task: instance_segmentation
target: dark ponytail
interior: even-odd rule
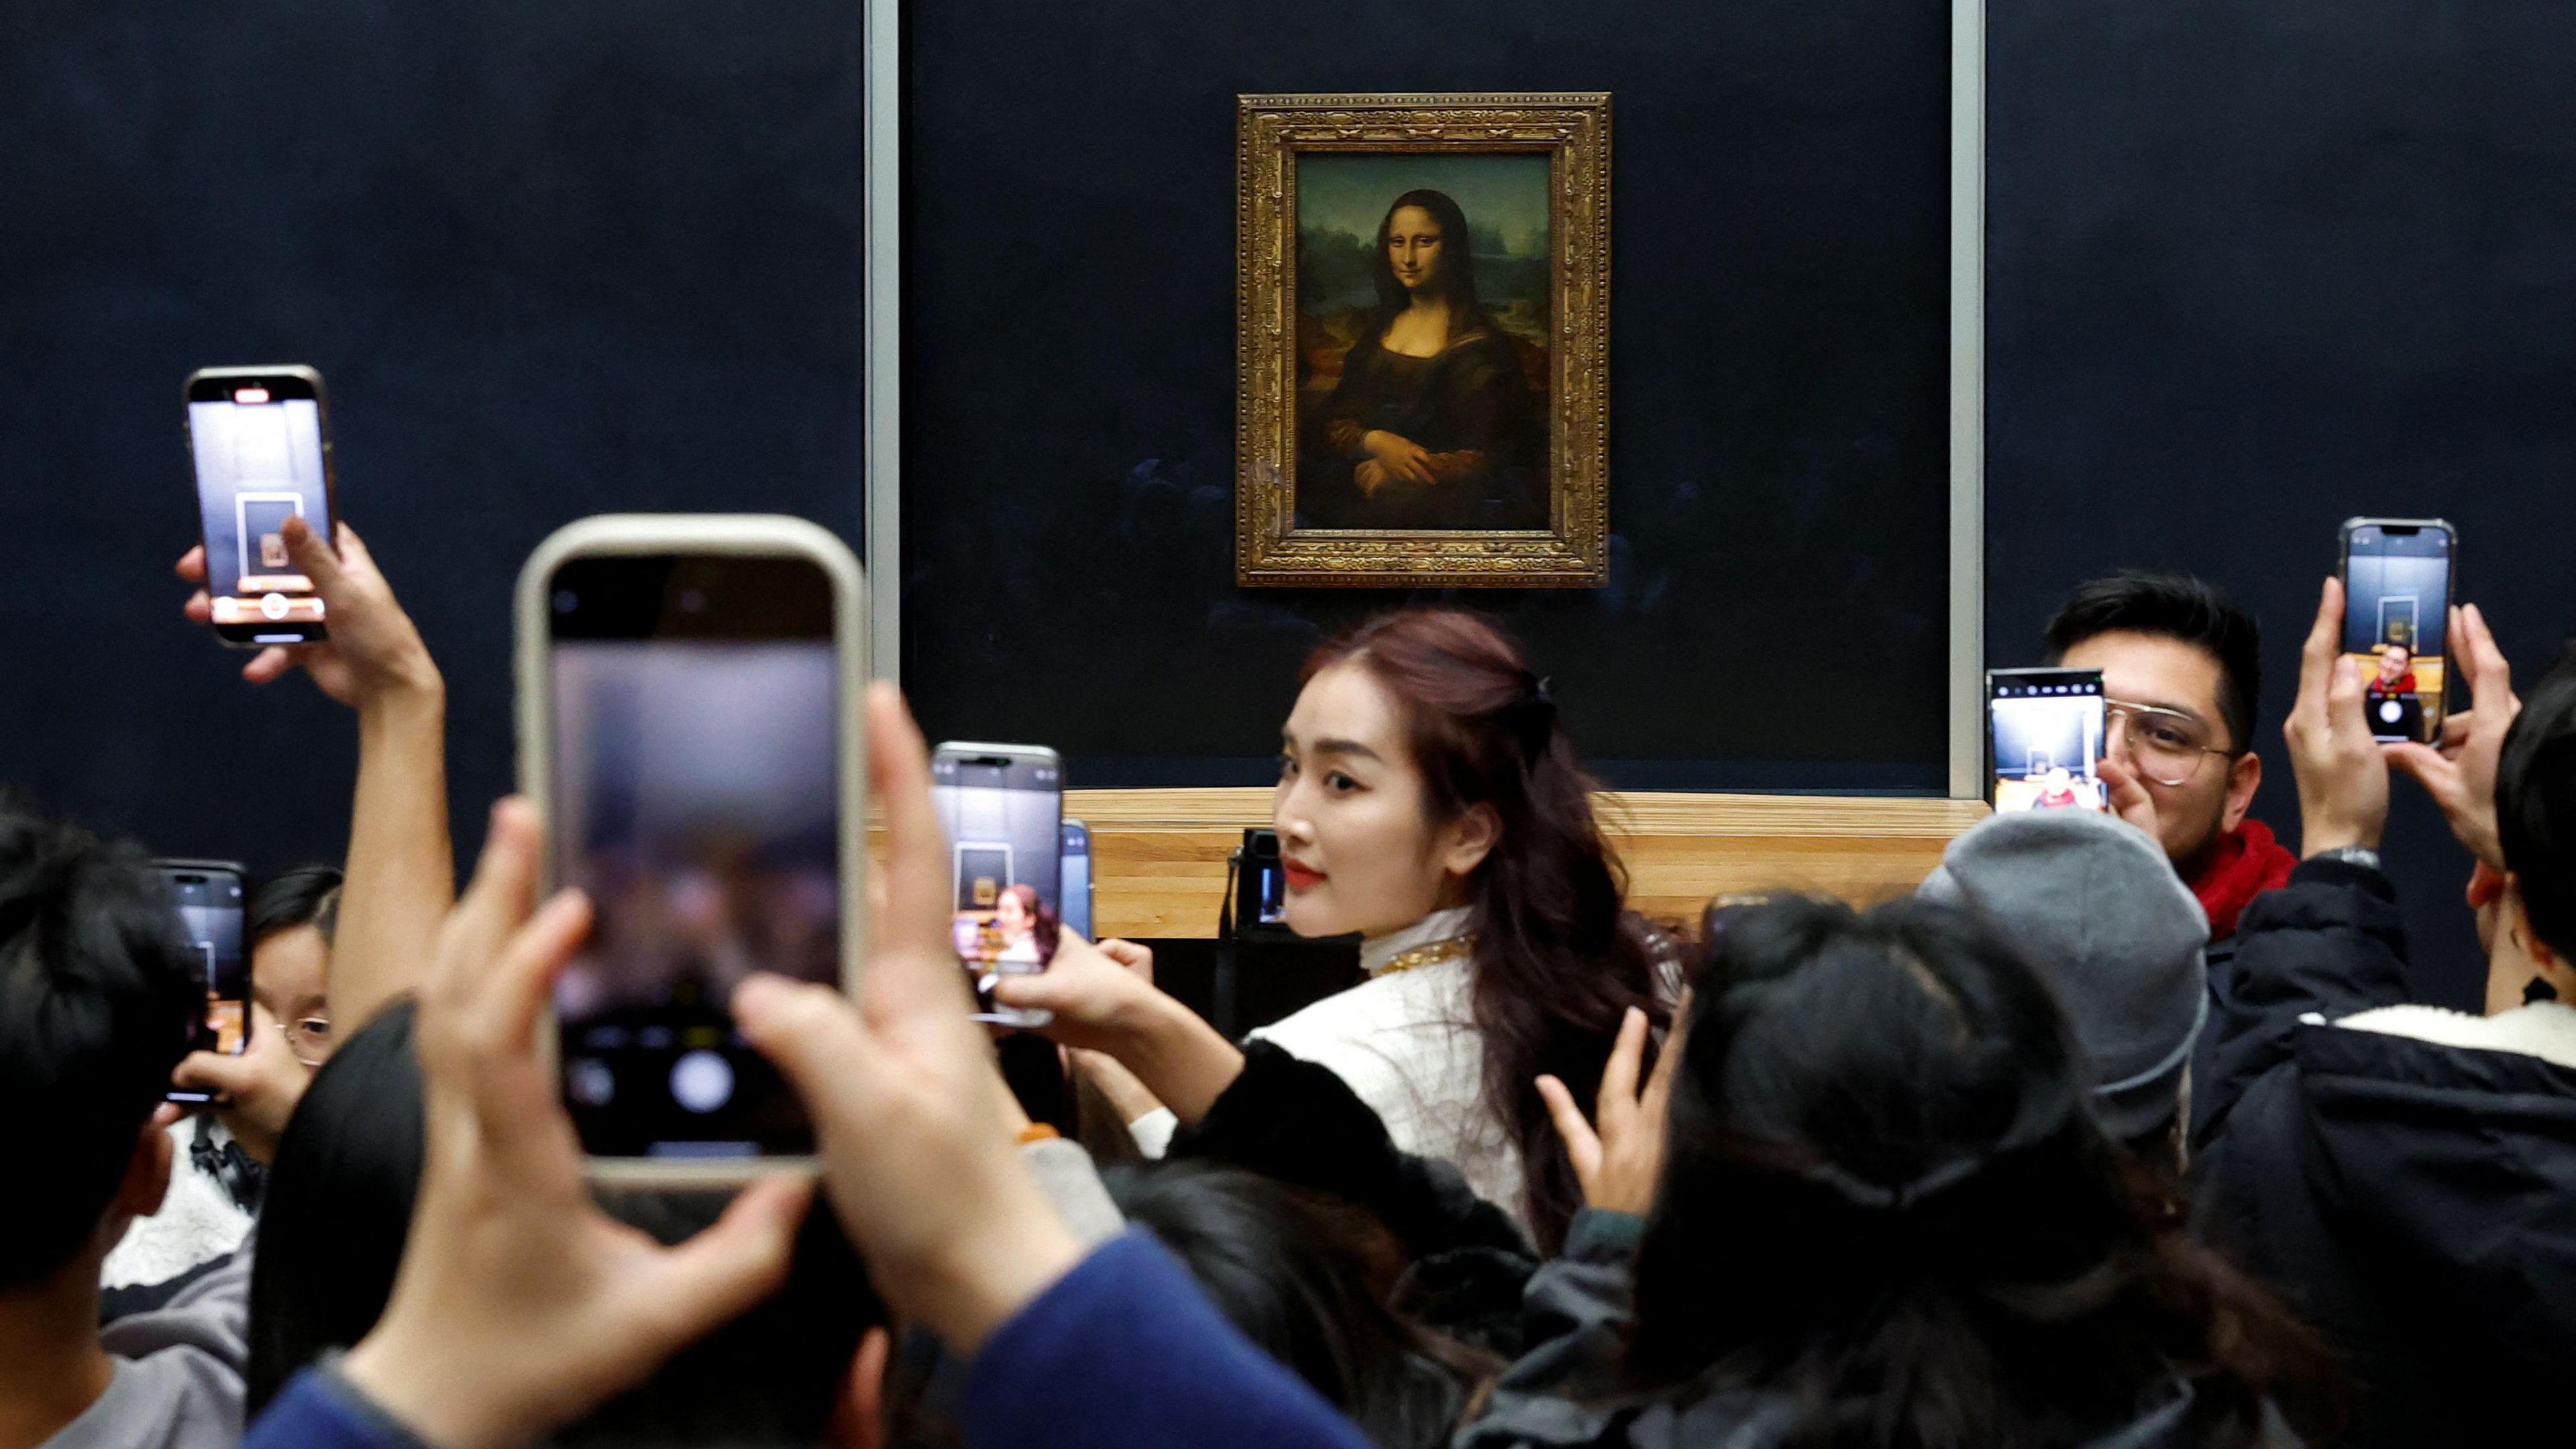
[[[1343,663],[1364,669],[1400,703],[1413,761],[1424,777],[1426,810],[1437,827],[1482,804],[1495,812],[1499,838],[1473,877],[1473,1018],[1484,1048],[1486,1102],[1522,1156],[1526,1216],[1542,1248],[1553,1254],[1581,1200],[1579,1185],[1533,1083],[1540,1074],[1555,1074],[1581,1101],[1591,1101],[1624,1013],[1635,1005],[1660,1026],[1668,1014],[1657,979],[1658,943],[1652,929],[1624,910],[1625,877],[1593,814],[1592,789],[1556,721],[1553,696],[1499,629],[1474,615],[1452,610],[1409,610],[1377,617],[1320,648],[1307,662],[1305,679]]]

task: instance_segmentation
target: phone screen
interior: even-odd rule
[[[325,637],[323,602],[289,560],[282,532],[285,521],[298,516],[324,541],[333,537],[321,401],[311,379],[291,373],[269,375],[197,376],[187,392],[188,431],[194,460],[213,625],[223,638],[241,644],[298,643]]]
[[[1085,939],[1094,939],[1090,837],[1084,821],[1068,819],[1063,822],[1059,862],[1063,925]]]
[[[1053,956],[1061,914],[1061,773],[1054,752],[1033,747],[942,744],[932,759],[934,800],[952,857],[952,938],[961,963],[975,979],[977,1018],[1017,1025],[1043,1024],[1044,1014],[1016,1012],[993,1001],[990,988],[999,975],[1042,971]]]
[[[165,862],[160,866],[174,896],[185,937],[202,959],[207,996],[205,1013],[191,1048],[236,1055],[247,1049],[250,973],[245,941],[245,909],[243,881],[238,869],[213,863]],[[200,1103],[210,1100],[209,1093],[175,1090],[166,1094],[174,1102]]]
[[[564,1096],[588,1153],[616,1157],[780,1156],[811,1152],[811,1128],[791,1090],[735,1030],[728,1007],[733,988],[756,969],[838,987],[842,979],[839,751],[843,733],[830,577],[804,559],[718,556],[574,558],[550,579],[551,795],[545,811],[558,878],[589,893],[596,915],[587,944],[559,979],[554,998]]]
[[[1997,812],[2047,808],[2103,808],[2108,798],[2097,768],[2104,746],[2106,715],[2100,670],[2032,669],[1988,671],[1990,738],[1993,762],[1993,805]]]
[[[2357,522],[2348,526],[2345,541],[2346,604],[2342,650],[2356,661],[2365,689],[2365,709],[2376,739],[2431,741],[2439,730],[2446,690],[2446,631],[2453,553],[2451,531],[2445,525]]]

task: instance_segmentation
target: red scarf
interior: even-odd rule
[[[2297,860],[2262,822],[2248,817],[2237,830],[2219,835],[2201,869],[2187,883],[2207,913],[2213,942],[2233,936],[2240,913],[2257,894],[2284,885]]]

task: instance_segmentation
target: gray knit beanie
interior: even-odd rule
[[[1957,837],[1917,893],[1920,898],[1964,907],[1996,928],[2052,986],[2091,1065],[2098,1117],[2113,1136],[2130,1140],[2167,1125],[2181,1107],[2184,1075],[2210,1005],[2203,951],[2209,935],[2205,913],[2148,834],[2108,814],[2078,808],[1996,814]]]

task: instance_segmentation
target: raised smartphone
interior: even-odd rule
[[[2033,668],[1987,670],[1992,805],[1997,812],[2050,808],[2105,809],[2108,793],[2097,769],[2105,747],[2106,715],[2101,672],[2093,669]]]
[[[812,1153],[812,1127],[789,1085],[734,1029],[730,993],[753,970],[854,989],[863,953],[865,593],[858,564],[840,540],[808,522],[768,516],[632,515],[584,519],[551,535],[522,569],[516,597],[521,786],[545,814],[549,883],[585,889],[596,913],[588,941],[556,982],[550,1035],[561,1090],[595,1178],[679,1186],[736,1180]]]
[[[189,375],[184,390],[186,430],[195,473],[212,627],[223,643],[248,648],[311,642],[327,637],[324,602],[289,559],[281,528],[289,518],[301,517],[326,545],[333,539],[334,485],[323,380],[310,366],[207,368]]]
[[[1086,822],[1068,817],[1063,821],[1059,854],[1061,917],[1064,925],[1086,940],[1096,939],[1093,924],[1093,883],[1090,834]]]
[[[1027,1028],[1047,1023],[1050,1013],[1009,1008],[993,1000],[992,987],[1000,975],[1042,972],[1054,954],[1061,917],[1062,773],[1057,752],[1043,746],[950,742],[939,745],[932,757],[933,795],[952,861],[952,936],[958,959],[974,981],[976,1020]]]
[[[245,874],[238,862],[167,858],[155,861],[172,893],[185,937],[202,959],[207,1003],[191,1049],[237,1054],[247,1050],[250,1031],[250,969],[245,937]],[[172,1089],[166,1093],[167,1101],[201,1105],[213,1099],[208,1092]]]
[[[2456,549],[2456,531],[2443,519],[2356,518],[2348,519],[2340,529],[2340,569],[2346,597],[2341,649],[2357,663],[2366,690],[2365,708],[2376,740],[2433,742],[2440,735],[2447,683],[2447,624]]]

